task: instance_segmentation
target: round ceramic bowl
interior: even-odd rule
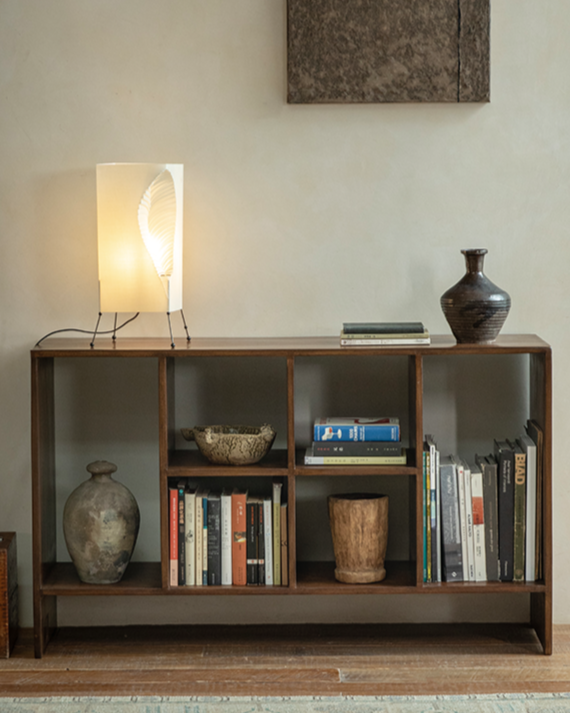
[[[268,423],[259,427],[249,426],[215,425],[211,426],[196,426],[190,429],[181,429],[183,437],[189,441],[195,441],[200,452],[211,462],[216,464],[245,465],[256,463],[264,457],[271,447],[276,435],[275,431]]]

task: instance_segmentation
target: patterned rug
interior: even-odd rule
[[[267,697],[190,697],[186,698],[140,697],[96,697],[0,698],[0,713],[570,713],[570,693],[553,694],[510,694],[455,696],[423,696],[411,697],[393,696],[371,697],[293,697],[289,698]]]

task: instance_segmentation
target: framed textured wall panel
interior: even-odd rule
[[[484,102],[490,99],[489,75],[490,69],[489,44],[490,0],[310,0],[288,0],[288,103],[452,102]]]

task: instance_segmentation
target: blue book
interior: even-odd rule
[[[400,441],[399,419],[395,418],[339,418],[321,418],[316,420],[314,424],[314,441]]]

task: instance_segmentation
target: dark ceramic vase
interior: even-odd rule
[[[445,316],[458,343],[489,343],[494,341],[498,335],[510,310],[511,302],[509,295],[491,282],[483,273],[483,265],[486,248],[461,250],[465,256],[467,272],[461,280],[442,295],[440,302]]]
[[[132,493],[123,485],[114,480],[111,476],[117,469],[117,465],[104,461],[97,461],[88,465],[87,469],[91,474],[91,478],[83,483],[71,493],[65,505],[63,516],[63,526],[66,545],[81,581],[90,584],[110,584],[118,582],[122,577],[132,555],[138,534],[140,518],[138,505]]]

